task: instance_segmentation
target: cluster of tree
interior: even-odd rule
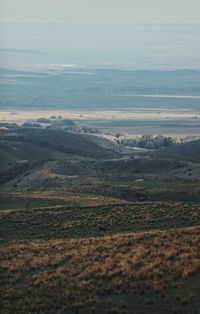
[[[52,121],[49,119],[45,118],[41,117],[43,118],[38,118],[37,121],[39,123],[46,123],[50,124]]]
[[[64,127],[70,129],[71,129],[75,126],[75,122],[71,120],[65,119],[59,119],[61,120],[56,120],[51,123],[51,126],[54,127]]]
[[[137,147],[149,149],[158,149],[164,147],[169,147],[175,144],[176,144],[176,140],[170,137],[166,137],[161,135],[155,136],[150,135],[152,134],[146,134],[148,135],[144,135],[141,137],[133,139],[118,139],[118,143],[123,144],[121,145],[132,147]]]
[[[30,128],[28,127],[33,128],[39,128],[42,126],[38,123],[28,122],[25,122],[25,124],[24,122],[22,126],[28,128],[26,127]]]
[[[86,133],[99,134],[103,133],[99,130],[95,128],[85,125],[80,125],[76,123],[72,120],[63,118],[61,116],[55,117],[57,116],[51,116],[49,119],[45,118],[39,118],[35,121],[27,121],[22,125],[25,127],[43,128],[45,127],[41,124],[46,124],[45,128],[48,129],[61,129],[67,131],[72,131],[76,133]]]
[[[99,130],[95,128],[86,126],[82,126],[81,128],[80,126],[80,132],[87,133],[96,134],[100,134],[103,133]]]
[[[40,118],[35,121],[37,122],[31,121],[27,121],[22,125],[25,127],[36,128],[41,128],[42,126],[42,124],[47,124],[47,128],[62,128],[68,130],[74,129],[72,128],[75,127],[75,123],[74,121],[62,118],[57,119],[53,120],[53,119]]]
[[[3,128],[3,127],[6,128],[15,128],[19,126],[15,123],[3,122],[1,124],[0,122],[0,127]]]

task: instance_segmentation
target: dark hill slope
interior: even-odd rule
[[[105,173],[109,173],[113,175],[113,176],[117,176],[132,177],[133,175],[146,174],[159,174],[164,173],[178,169],[182,167],[181,163],[170,158],[141,158],[139,159],[123,159],[104,161],[100,162],[99,165],[100,170],[104,172]]]
[[[25,143],[17,140],[12,140],[6,141],[8,140],[1,140],[0,143],[0,162],[1,168],[4,167],[4,168],[13,164],[13,163],[25,161],[50,160],[53,156],[53,152],[50,148],[42,147],[39,145],[31,143]]]
[[[190,142],[176,145],[168,148],[162,149],[154,154],[158,155],[156,156],[163,157],[170,157],[175,158],[179,160],[185,160],[196,161],[200,161],[200,140],[197,140]]]
[[[99,141],[95,142],[95,136],[86,136],[83,134],[76,134],[68,133],[64,131],[54,130],[22,128],[17,128],[0,137],[0,182],[1,188],[6,184],[9,190],[20,185],[21,189],[28,187],[35,187],[39,188],[45,184],[49,185],[65,182],[69,176],[73,176],[89,174],[93,173],[93,167],[88,165],[93,161],[116,158],[120,155],[112,149],[101,146]]]
[[[111,158],[115,158],[119,156],[119,154],[113,150],[102,146],[98,144],[98,142],[95,143],[94,139],[83,134],[78,134],[68,133],[63,131],[57,130],[38,129],[26,128],[18,128],[12,136],[11,134],[8,136],[5,135],[0,138],[0,158],[1,164],[9,161],[30,160],[40,160],[63,159],[67,158],[67,155],[84,157],[98,159]]]

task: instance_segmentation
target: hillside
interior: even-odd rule
[[[90,136],[82,134],[78,134],[68,133],[60,130],[56,130],[24,128],[18,128],[0,136],[0,155],[1,165],[17,161],[26,160],[30,161],[37,160],[67,159],[74,157],[75,158],[82,157],[100,159],[116,157],[120,155],[112,149],[104,147],[106,140],[101,139],[102,143],[97,139],[95,142],[95,136]]]
[[[66,187],[73,192],[79,191],[90,194],[111,196],[123,199],[140,201],[149,199],[154,200],[186,200],[199,199],[197,188],[200,174],[200,164],[198,160],[199,156],[199,141],[174,146],[167,149],[162,149],[155,152],[147,151],[139,153],[138,151],[118,153],[119,147],[106,139],[94,135],[88,134],[70,133],[63,130],[19,127],[2,134],[0,138],[0,191],[23,191],[46,190],[58,187]]]
[[[33,313],[37,312],[48,313],[78,313],[82,314],[91,313],[122,314],[141,313],[198,313],[199,305],[199,245],[200,241],[199,224],[200,220],[199,203],[173,202],[145,202],[139,203],[123,202],[116,199],[82,194],[72,194],[60,189],[49,192],[43,192],[7,194],[0,194],[0,243],[1,253],[0,258],[1,266],[0,279],[4,284],[0,288],[2,298],[1,303],[1,313]]]
[[[3,284],[0,290],[2,299],[0,313],[67,313],[71,314],[102,313],[110,314],[147,313],[198,313],[199,303],[199,267],[200,183],[200,163],[198,159],[199,141],[193,142],[154,152],[147,150],[141,152],[137,150],[118,153],[119,147],[105,139],[89,134],[70,133],[62,130],[52,129],[16,127],[2,133],[0,137],[0,259],[1,264],[0,279]],[[191,159],[193,152],[195,158]]]
[[[69,178],[75,176],[83,177],[98,172],[93,165],[93,161],[95,161],[113,158],[118,158],[120,155],[113,149],[113,145],[105,139],[100,139],[94,135],[78,134],[68,133],[64,131],[58,130],[38,129],[22,127],[10,130],[0,136],[0,189],[5,188],[9,190],[17,189],[26,190],[42,189],[58,185],[68,184]]]
[[[171,157],[176,158],[179,160],[185,160],[200,161],[200,140],[196,140],[194,141],[185,143],[177,145],[172,146],[174,147],[164,148],[160,150],[160,151],[156,153],[157,156],[164,157]]]

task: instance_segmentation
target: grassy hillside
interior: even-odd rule
[[[150,202],[138,203],[122,202],[111,198],[69,194],[60,191],[54,191],[46,193],[0,194],[1,244],[1,266],[0,277],[3,284],[1,288],[2,302],[2,313],[10,313],[14,312],[27,313],[41,312],[46,313],[154,313],[198,313],[200,284],[199,269],[200,218],[199,203]]]
[[[179,160],[187,160],[200,161],[200,140],[196,140],[194,141],[177,145],[173,146],[174,147],[167,148],[160,150],[157,154],[158,156],[173,157],[178,159]]]
[[[172,148],[155,152],[145,151],[140,154],[138,151],[119,154],[113,144],[90,135],[69,133],[60,130],[34,129],[20,127],[0,135],[0,281],[1,306],[0,313],[55,313],[84,314],[93,313],[120,314],[198,313],[200,306],[200,182],[199,141],[173,146]]]
[[[199,200],[199,180],[200,176],[199,149],[199,141],[175,145],[168,149],[163,149],[156,152],[147,151],[142,153],[136,152],[121,155],[117,152],[119,148],[112,144],[108,145],[108,141],[92,135],[67,133],[66,131],[19,128],[0,138],[0,155],[1,159],[0,176],[0,191],[30,191],[54,189],[58,187],[67,189],[74,193],[78,192],[99,195],[113,196],[119,199],[142,201],[147,200],[163,200],[186,201]]]
[[[82,134],[77,134],[69,133],[59,130],[38,129],[26,128],[17,128],[13,134],[6,135],[1,137],[2,144],[1,149],[5,149],[7,153],[12,151],[12,154],[18,158],[25,159],[26,156],[29,159],[47,159],[53,158],[55,152],[60,152],[65,154],[82,156],[92,158],[110,158],[118,156],[118,154],[112,150],[97,144],[93,139],[86,135]]]

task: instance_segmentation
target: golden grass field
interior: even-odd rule
[[[56,240],[46,241],[14,242],[4,245],[1,257],[1,268],[3,272],[3,305],[4,313],[23,312],[56,312],[59,308],[61,312],[92,305],[94,310],[100,301],[102,296],[120,295],[124,293],[144,295],[150,290],[162,297],[165,293],[165,289],[178,286],[189,277],[195,275],[200,269],[199,247],[200,243],[200,227],[172,229],[166,231],[157,231],[141,232],[100,237],[94,237],[83,239]],[[182,301],[188,302],[191,296],[186,296]]]
[[[127,202],[105,197],[67,194],[64,192],[53,191],[49,192],[1,194],[0,200],[1,240],[0,270],[1,288],[1,313],[199,313],[200,293],[200,231],[199,222],[200,208],[198,203],[170,202]],[[27,207],[27,202],[30,198],[32,203]]]

